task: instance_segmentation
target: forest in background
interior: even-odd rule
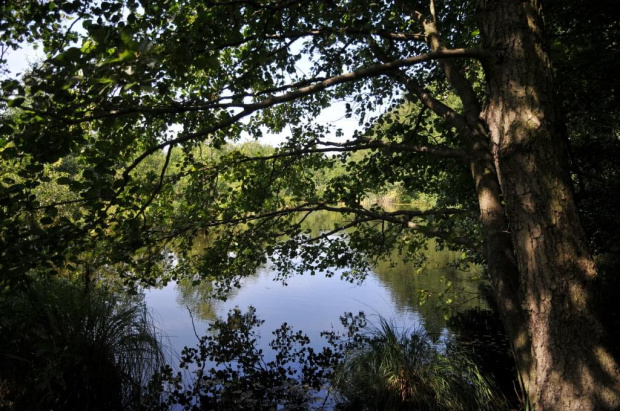
[[[355,279],[397,247],[414,261],[428,239],[464,254],[464,262],[484,263],[491,293],[512,348],[525,398],[539,409],[612,409],[620,404],[620,378],[617,364],[618,316],[612,300],[617,293],[619,153],[617,79],[608,74],[618,71],[618,16],[612,1],[597,1],[595,6],[578,0],[540,5],[538,1],[424,2],[319,2],[303,8],[295,1],[210,3],[157,1],[45,2],[26,0],[2,4],[2,64],[8,51],[27,43],[40,45],[47,56],[21,76],[13,76],[3,67],[0,137],[0,266],[4,306],[37,290],[39,280],[71,278],[109,301],[103,282],[115,292],[199,277],[224,293],[271,258],[282,273],[321,272],[341,262]],[[359,120],[359,131],[347,138],[337,127],[312,121],[335,100],[346,102],[346,116]],[[305,232],[299,216],[326,211],[342,214],[346,219],[327,233]],[[277,148],[238,141],[270,133],[286,133],[287,141]],[[424,207],[392,209],[381,207],[386,201],[410,203],[421,198]],[[210,245],[200,253],[193,252],[195,236],[207,233]]]

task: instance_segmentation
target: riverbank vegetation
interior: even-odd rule
[[[390,411],[416,409],[433,410],[486,410],[509,409],[506,400],[495,387],[492,377],[482,375],[471,359],[471,355],[447,342],[434,342],[423,331],[401,330],[386,319],[380,318],[378,324],[369,324],[363,315],[345,314],[341,319],[348,332],[326,331],[322,333],[326,341],[321,350],[315,350],[307,336],[285,324],[273,332],[273,339],[268,346],[273,350],[266,352],[260,349],[258,328],[262,323],[251,306],[245,314],[237,308],[229,312],[226,320],[215,320],[197,347],[186,347],[181,356],[180,371],[175,373],[171,367],[167,367],[155,377],[150,386],[149,400],[145,399],[142,405],[150,409],[167,409],[179,406],[187,410],[252,410],[280,408],[291,410],[341,409],[346,410],[385,410]]]
[[[619,51],[616,39],[620,17],[613,1],[572,0],[541,5],[541,1],[485,0],[477,2],[345,1],[339,3],[268,0],[264,2],[139,1],[20,0],[0,3],[0,288],[8,327],[17,327],[5,339],[2,361],[42,361],[42,367],[58,367],[57,375],[40,374],[62,393],[64,366],[84,355],[63,356],[59,347],[75,348],[68,341],[56,342],[65,326],[59,313],[35,310],[57,305],[59,296],[67,293],[69,319],[87,318],[91,309],[113,319],[122,303],[104,287],[129,293],[174,281],[208,284],[213,295],[224,296],[269,260],[284,280],[295,273],[338,273],[354,283],[397,250],[411,263],[411,274],[421,267],[429,242],[462,255],[458,265],[479,264],[510,345],[524,398],[538,409],[620,409],[620,378],[617,307],[612,302],[618,289],[618,210],[620,142],[617,103]],[[45,56],[22,74],[8,71],[6,54],[29,45],[39,47]],[[17,354],[21,323],[46,317],[23,335],[48,348]],[[303,221],[325,211],[342,217],[332,227],[316,232],[303,226]],[[355,122],[355,131],[318,120],[335,103],[341,103],[344,118]],[[286,138],[277,148],[255,142],[271,134]],[[9,379],[32,378],[15,372],[0,389],[20,393]],[[387,203],[422,201],[413,207],[390,208]],[[50,284],[49,296],[37,297],[38,284]],[[51,341],[37,340],[49,322]],[[64,286],[69,278],[81,278],[81,286]],[[10,301],[34,311],[12,311]]]
[[[348,349],[332,380],[334,388],[345,400],[344,409],[357,410],[410,410],[414,409],[433,410],[491,410],[508,409],[508,404],[489,379],[481,374],[478,368],[466,353],[451,345],[437,346],[422,330],[400,330],[388,320],[380,318],[378,324],[368,330],[359,343]]]
[[[64,410],[92,409],[111,410],[127,410],[139,403],[151,378],[164,364],[164,347],[161,333],[156,328],[143,302],[129,296],[122,296],[102,288],[87,289],[82,282],[68,279],[35,279],[22,290],[3,290],[0,305],[0,410],[41,410],[45,409]]]

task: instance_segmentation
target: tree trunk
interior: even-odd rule
[[[471,170],[475,182],[485,245],[485,254],[490,277],[494,292],[500,316],[509,339],[521,381],[524,385],[528,385],[535,375],[533,364],[527,314],[522,308],[523,304],[519,281],[519,272],[505,216],[505,211],[501,201],[501,192],[494,166],[491,160],[486,139],[482,141],[474,134],[472,140],[480,142],[472,145],[472,157]]]
[[[454,65],[451,61],[443,60],[439,62],[449,82],[453,86],[463,105],[463,116],[447,117],[440,108],[427,103],[437,114],[451,119],[451,124],[458,130],[463,144],[470,156],[470,169],[475,185],[485,246],[485,255],[499,313],[510,341],[515,361],[519,370],[519,376],[522,383],[528,386],[535,376],[532,358],[530,334],[528,328],[527,312],[522,309],[522,296],[519,283],[519,273],[502,202],[501,191],[492,153],[489,146],[489,136],[481,120],[481,111],[478,97],[470,83]],[[425,18],[422,12],[412,13],[423,26],[428,45],[434,51],[445,49],[439,30],[434,3],[431,2],[431,18]],[[426,97],[415,87],[409,87],[423,102]]]
[[[542,15],[537,1],[499,0],[480,0],[481,37],[490,57],[483,63],[488,83],[489,100],[485,113],[495,165],[505,203],[506,216],[518,266],[520,298],[528,328],[534,372],[526,383],[530,400],[538,410],[575,410],[614,409],[620,407],[620,376],[618,365],[603,344],[603,329],[595,313],[593,299],[597,275],[595,266],[586,246],[585,236],[579,222],[566,160],[566,156],[553,98],[552,69],[543,39]]]

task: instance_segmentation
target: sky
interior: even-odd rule
[[[358,119],[353,116],[349,118],[345,117],[345,101],[334,101],[330,107],[322,111],[318,117],[314,120],[315,123],[334,126],[341,129],[344,136],[337,139],[344,140],[351,138],[355,130],[359,128]],[[10,50],[7,54],[7,65],[12,76],[21,73],[22,73],[33,63],[44,58],[42,50],[35,50],[30,44],[24,44],[23,47],[17,50]],[[274,146],[278,146],[286,140],[288,134],[286,128],[281,134],[272,134],[266,133],[258,142]],[[254,139],[251,136],[244,136],[244,140],[249,141]],[[334,140],[337,138],[332,135],[329,140]],[[377,113],[370,113],[371,117]]]
[[[30,44],[23,44],[21,49],[15,50],[11,50],[7,52],[7,66],[12,75],[19,73],[23,73],[32,63],[43,58],[43,52],[40,50],[34,50]]]

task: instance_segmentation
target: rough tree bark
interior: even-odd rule
[[[593,290],[597,276],[596,268],[588,251],[576,208],[553,96],[552,69],[543,38],[543,22],[539,1],[499,0],[481,0],[480,5],[480,25],[483,45],[489,53],[483,64],[488,83],[489,99],[484,115],[490,136],[491,149],[505,204],[505,212],[518,266],[520,300],[531,343],[532,369],[524,369],[526,388],[537,410],[583,410],[620,408],[620,374],[618,365],[603,344],[603,329],[595,313],[593,301]]]
[[[511,344],[521,381],[525,386],[529,386],[535,374],[528,323],[527,312],[522,309],[523,303],[519,282],[519,273],[502,201],[501,191],[493,157],[490,149],[488,132],[481,119],[481,108],[478,98],[471,84],[454,65],[452,61],[442,60],[440,64],[448,80],[454,88],[463,105],[463,114],[451,117],[445,116],[459,132],[463,145],[470,157],[469,167],[475,184],[485,245],[485,256],[500,315]],[[428,46],[434,51],[445,50],[437,20],[434,1],[430,0],[430,18],[426,18],[423,13],[414,11],[413,15],[423,27]],[[425,96],[408,86],[410,91],[417,95],[423,103]],[[439,115],[443,115],[440,108],[427,104],[432,109]]]

